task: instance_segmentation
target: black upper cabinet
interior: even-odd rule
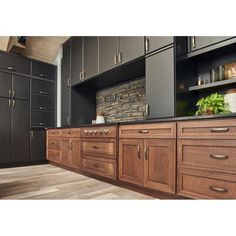
[[[61,125],[63,126],[67,126],[71,124],[71,90],[66,90],[62,92],[61,103]],[[79,106],[81,106],[80,103]]]
[[[99,37],[99,73],[102,73],[111,69],[115,67],[118,63],[118,37]]]
[[[0,72],[0,97],[10,97],[11,93],[12,85],[11,75],[7,73],[4,73]]]
[[[131,61],[144,55],[144,37],[138,37],[132,36],[134,37],[119,37],[119,47],[118,60],[119,64],[122,64]]]
[[[145,52],[148,53],[149,53],[162,48],[167,46],[168,45],[173,44],[173,42],[174,38],[170,36],[153,36],[151,37],[147,36],[145,40]]]
[[[15,75],[13,75],[12,90],[12,98],[17,99],[21,99],[28,100],[29,98],[29,78],[21,76]]]
[[[30,60],[28,60],[24,58],[17,56],[4,53],[0,52],[0,69],[8,70],[9,71],[16,72],[24,74],[30,74]]]
[[[83,59],[83,67],[82,76],[82,80],[90,78],[95,76],[98,75],[98,37],[84,37],[83,48],[84,53],[83,54],[84,58]]]
[[[0,137],[1,149],[0,160],[0,164],[3,164],[11,162],[11,109],[10,104],[11,106],[10,100],[5,98],[0,98],[1,115],[0,116]]]
[[[175,104],[174,100],[175,96],[174,88],[175,90],[174,67],[174,48],[170,48],[156,54],[146,58],[146,101],[149,107],[149,118],[157,118],[170,117],[174,116],[175,112]]]
[[[71,84],[74,85],[80,82],[82,78],[81,79],[83,67],[83,37],[72,37],[71,42]]]
[[[69,87],[70,87],[71,81],[71,40],[68,40],[63,46],[63,54],[62,58],[61,73],[61,89],[65,89]]]
[[[55,84],[53,83],[40,80],[36,79],[32,79],[31,82],[31,93],[37,94],[50,96],[54,96],[55,90]]]
[[[42,62],[32,61],[32,75],[35,76],[47,79],[54,80],[56,79],[56,66]]]
[[[31,130],[31,134],[30,149],[30,160],[33,161],[42,161],[46,160],[46,134],[45,130]]]

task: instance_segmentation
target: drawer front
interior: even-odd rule
[[[8,71],[12,72],[16,72],[26,74],[30,74],[30,61],[23,58],[11,55],[6,54],[4,53],[0,53],[0,69],[8,70]]]
[[[235,140],[187,140],[183,139],[178,141],[178,165],[187,165],[219,169],[219,171],[236,170],[236,144]]]
[[[31,114],[31,126],[35,126],[48,127],[54,126],[54,116],[52,112],[44,112],[32,111]]]
[[[61,140],[59,139],[50,138],[49,140],[48,138],[47,147],[48,149],[57,150],[59,150],[60,152],[61,148]]]
[[[95,137],[99,138],[100,137],[115,138],[117,134],[117,127],[115,126],[102,126],[100,127],[92,127],[82,128],[81,131],[81,136],[84,137]]]
[[[113,161],[106,161],[98,159],[86,158],[83,157],[82,160],[82,167],[83,171],[105,177],[113,179],[116,179],[116,163]]]
[[[61,135],[61,130],[57,129],[49,129],[51,130],[47,130],[47,136],[50,137],[60,137]]]
[[[75,128],[71,129],[62,129],[61,133],[62,135],[62,137],[75,137],[79,138],[80,136],[81,131],[80,128]]]
[[[158,124],[153,124],[133,125],[121,125],[119,129],[119,134],[120,138],[175,138],[176,136],[176,123],[162,123]]]
[[[220,120],[196,121],[192,122],[186,121],[188,122],[179,122],[178,125],[178,137],[181,138],[188,138],[205,139],[203,138],[210,139],[236,139],[236,119],[222,119]]]
[[[53,111],[54,109],[54,99],[52,97],[48,97],[39,95],[31,95],[31,108],[33,109],[47,111]]]
[[[214,199],[236,199],[236,175],[231,175],[221,174],[216,172],[204,171],[197,170],[184,168],[184,169],[180,168],[178,175],[178,194],[184,196],[193,198]]]
[[[31,92],[37,94],[50,96],[54,96],[55,86],[55,84],[53,83],[43,81],[36,79],[31,79]]]
[[[98,139],[100,140],[94,139],[82,139],[82,154],[89,155],[101,156],[113,158],[116,158],[116,140],[114,139]]]
[[[47,160],[55,162],[60,163],[61,159],[61,153],[60,151],[52,150],[48,149],[47,152]]]
[[[56,66],[48,64],[42,62],[38,62],[32,61],[32,75],[35,76],[47,79],[54,80],[55,80],[56,76]]]

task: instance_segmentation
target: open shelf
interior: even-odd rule
[[[232,84],[236,84],[236,78],[231,78],[233,79],[229,79],[215,82],[202,85],[193,86],[189,87],[189,91],[195,91],[202,90],[210,88],[214,88],[218,87]]]

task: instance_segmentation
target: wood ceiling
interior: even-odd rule
[[[64,42],[70,37],[67,36],[27,36],[26,39],[26,46],[24,47],[20,47],[18,46],[16,41],[16,37],[12,36],[11,37],[7,36],[4,36],[0,37],[0,50],[14,52],[27,57],[39,60],[50,63],[53,63],[54,60],[59,47]]]

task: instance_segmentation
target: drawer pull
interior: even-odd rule
[[[217,187],[213,186],[209,186],[209,188],[213,191],[217,192],[224,193],[228,192],[228,189]]]
[[[69,134],[73,134],[73,132],[71,131],[69,132],[67,133]]]
[[[16,69],[12,67],[10,65],[8,68],[8,70],[14,71]]]
[[[43,74],[38,75],[41,77],[47,78],[47,76]]]
[[[93,146],[94,149],[99,149],[99,147],[97,146]]]
[[[39,94],[43,94],[46,95],[48,93],[44,91],[39,91]]]
[[[228,159],[228,156],[226,155],[216,155],[210,154],[210,157],[215,159],[222,160]]]
[[[142,134],[146,134],[149,133],[149,130],[139,130],[138,132]]]
[[[229,130],[229,128],[213,128],[212,127],[211,132],[228,132]]]
[[[45,126],[47,124],[45,123],[39,123],[40,126]]]
[[[39,109],[42,110],[47,110],[47,107],[40,106]]]

